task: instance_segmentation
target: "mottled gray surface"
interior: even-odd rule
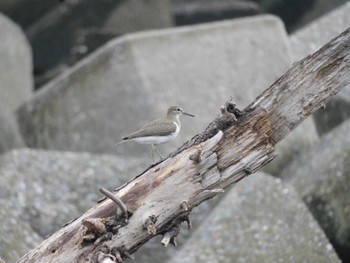
[[[297,5],[304,1],[305,5],[309,5],[311,7],[310,8],[302,17],[296,24],[296,28],[301,28],[301,27],[313,22],[313,21],[322,16],[330,12],[345,3],[350,0],[324,0],[302,1],[297,1],[291,0],[288,2],[294,2],[296,6]],[[280,2],[282,1],[276,0],[278,1],[283,5],[285,1]]]
[[[27,1],[25,0],[0,0],[0,9],[3,10],[8,10],[12,8],[18,4],[24,1]]]
[[[275,179],[265,173],[257,173],[246,178],[235,185],[206,219],[187,242],[179,253],[174,256],[171,263],[179,262],[183,263],[190,262],[297,262],[340,262],[331,245],[318,225],[292,187],[281,183],[280,179]]]
[[[154,0],[150,1],[146,0],[129,0],[120,2],[109,15],[104,24],[101,31],[105,30],[108,32],[112,32],[116,35],[158,28],[165,28],[173,26],[173,21],[171,11],[171,7],[170,0]]]
[[[43,237],[61,228],[63,224],[80,215],[93,205],[102,195],[98,193],[98,188],[102,186],[111,190],[137,175],[136,170],[143,170],[138,164],[138,160],[133,158],[125,158],[110,156],[96,156],[85,153],[78,154],[74,153],[24,149],[11,151],[0,158],[0,204],[9,208],[20,218],[28,223]]]
[[[163,116],[170,105],[178,104],[185,110],[196,115],[196,119],[182,118],[183,126],[178,139],[168,146],[161,146],[160,151],[169,152],[206,127],[218,114],[220,106],[232,95],[240,108],[244,107],[281,75],[290,65],[289,48],[286,34],[280,20],[272,16],[258,16],[251,18],[141,33],[125,36],[112,41],[40,90],[34,99],[25,105],[19,113],[19,124],[29,146],[35,147],[62,150],[85,151],[100,153],[115,153],[114,142],[153,119]],[[117,151],[124,155],[138,156],[150,161],[150,146],[127,143],[118,146]]]
[[[339,125],[345,121],[350,118],[350,85],[348,85],[335,96],[327,102],[326,107],[317,111],[313,114],[313,118],[316,126],[317,132],[321,137],[326,134]]]
[[[283,171],[288,164],[295,158],[299,156],[299,154],[308,149],[319,142],[320,139],[316,129],[314,121],[312,117],[310,117],[305,120],[293,131],[279,143],[276,146],[276,153],[278,154],[275,159],[263,168],[264,171],[278,177],[283,176]]]
[[[8,112],[0,106],[0,153],[2,153],[10,150],[14,148],[24,147],[24,143],[20,133],[18,129],[17,121],[16,120],[14,114]]]
[[[349,257],[350,245],[350,138],[349,134],[350,126],[350,121],[348,120],[328,134],[323,137],[320,143],[302,154],[286,169],[282,173],[286,181],[292,184],[306,203],[316,219],[324,230],[328,237],[333,241],[335,245],[345,248]]]
[[[0,13],[0,36],[1,34],[0,48],[0,105],[10,113],[12,113],[18,106],[31,97],[32,93],[32,63],[31,50],[28,42],[24,34],[19,27],[6,17]]]
[[[318,19],[291,35],[290,40],[294,60],[298,60],[311,53],[338,35],[345,30],[350,27],[350,2],[348,2],[331,12]],[[318,133],[322,135],[328,132],[342,122],[350,117],[350,84],[342,89],[339,93],[326,104],[326,109],[318,111],[314,114],[314,118]]]
[[[172,9],[174,17],[175,22],[177,26],[181,25],[185,25],[202,23],[215,21],[220,20],[237,18],[256,15],[261,13],[259,4],[252,1],[222,0],[218,0],[214,1],[210,0],[172,0]]]
[[[1,220],[0,229],[0,258],[4,259],[8,263],[14,263],[28,251],[33,248],[41,242],[42,238],[30,227],[28,223],[20,219],[15,212],[8,208],[7,206],[0,203],[0,216]]]
[[[305,56],[313,52],[320,47],[338,35],[345,30],[350,27],[350,18],[349,14],[350,10],[350,2],[348,2],[329,13],[313,21],[309,24],[295,32],[290,36],[290,40],[293,57],[293,60],[300,60]]]

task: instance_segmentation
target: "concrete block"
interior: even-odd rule
[[[30,46],[24,34],[19,27],[6,17],[0,13],[0,33],[1,37],[0,46],[0,94],[1,92],[0,101],[1,107],[11,113],[15,111],[19,105],[23,104],[27,100],[32,97],[33,80],[32,77],[32,55]]]
[[[275,179],[267,174],[259,172],[244,179],[235,185],[215,208],[178,253],[173,256],[171,263],[180,262],[259,262],[340,262],[332,246],[298,195],[291,186],[281,183],[281,179]]]
[[[113,153],[117,152],[126,156],[137,156],[151,162],[150,147],[131,143],[114,146],[115,142],[125,135],[153,119],[163,116],[169,105],[177,104],[197,116],[194,120],[183,118],[182,131],[174,143],[160,147],[160,151],[167,153],[179,146],[185,141],[204,129],[217,115],[220,107],[231,95],[241,109],[246,106],[258,95],[290,67],[290,53],[287,36],[282,23],[278,18],[271,16],[257,16],[252,18],[247,18],[201,25],[132,34],[113,40],[44,87],[36,94],[35,98],[22,106],[18,113],[18,117],[21,131],[29,147],[76,151],[87,151],[97,153]]]

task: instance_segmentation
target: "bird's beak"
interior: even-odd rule
[[[183,114],[191,117],[195,117],[193,114],[187,113],[183,111],[182,112]]]

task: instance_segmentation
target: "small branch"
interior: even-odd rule
[[[94,244],[96,245],[104,241],[112,239],[113,235],[113,233],[109,232],[104,233],[102,236],[101,236],[95,240]]]
[[[122,200],[118,198],[118,197],[114,195],[109,191],[106,189],[102,187],[98,190],[107,197],[111,199],[114,203],[118,205],[118,206],[121,210],[122,211],[122,215],[125,215],[126,218],[128,218],[128,211],[126,206],[122,201]]]
[[[119,252],[118,247],[117,249],[116,247],[112,249],[111,254],[115,256],[116,260],[116,262],[120,263],[123,262],[122,256],[120,250]]]
[[[111,254],[115,256],[116,260],[117,263],[119,263],[123,262],[123,257],[128,259],[130,260],[134,260],[134,256],[132,255],[127,251],[126,251],[125,247],[119,248],[115,247],[111,249]]]
[[[123,254],[126,258],[130,260],[134,260],[134,256],[127,251],[125,250],[123,253]]]
[[[181,209],[184,211],[189,211],[190,208],[187,201],[185,200],[181,202]]]
[[[179,224],[177,224],[169,229],[164,235],[161,241],[161,243],[165,248],[170,243],[174,245],[175,246],[177,246],[176,239],[176,238],[180,231],[180,227]]]
[[[184,200],[184,201],[181,202],[181,207],[182,211],[186,214],[184,214],[182,220],[186,222],[187,222],[188,228],[189,230],[192,229],[192,223],[189,217],[189,215],[191,211],[190,206],[189,208],[188,202]]]

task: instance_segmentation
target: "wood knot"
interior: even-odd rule
[[[189,159],[192,161],[193,161],[193,163],[197,164],[201,162],[202,160],[202,155],[201,157],[202,151],[199,149],[197,149],[194,154],[190,155]]]
[[[149,216],[145,221],[144,224],[144,229],[146,229],[148,233],[148,234],[152,235],[156,235],[157,233],[156,227],[155,224],[157,220],[156,216],[154,215]]]

